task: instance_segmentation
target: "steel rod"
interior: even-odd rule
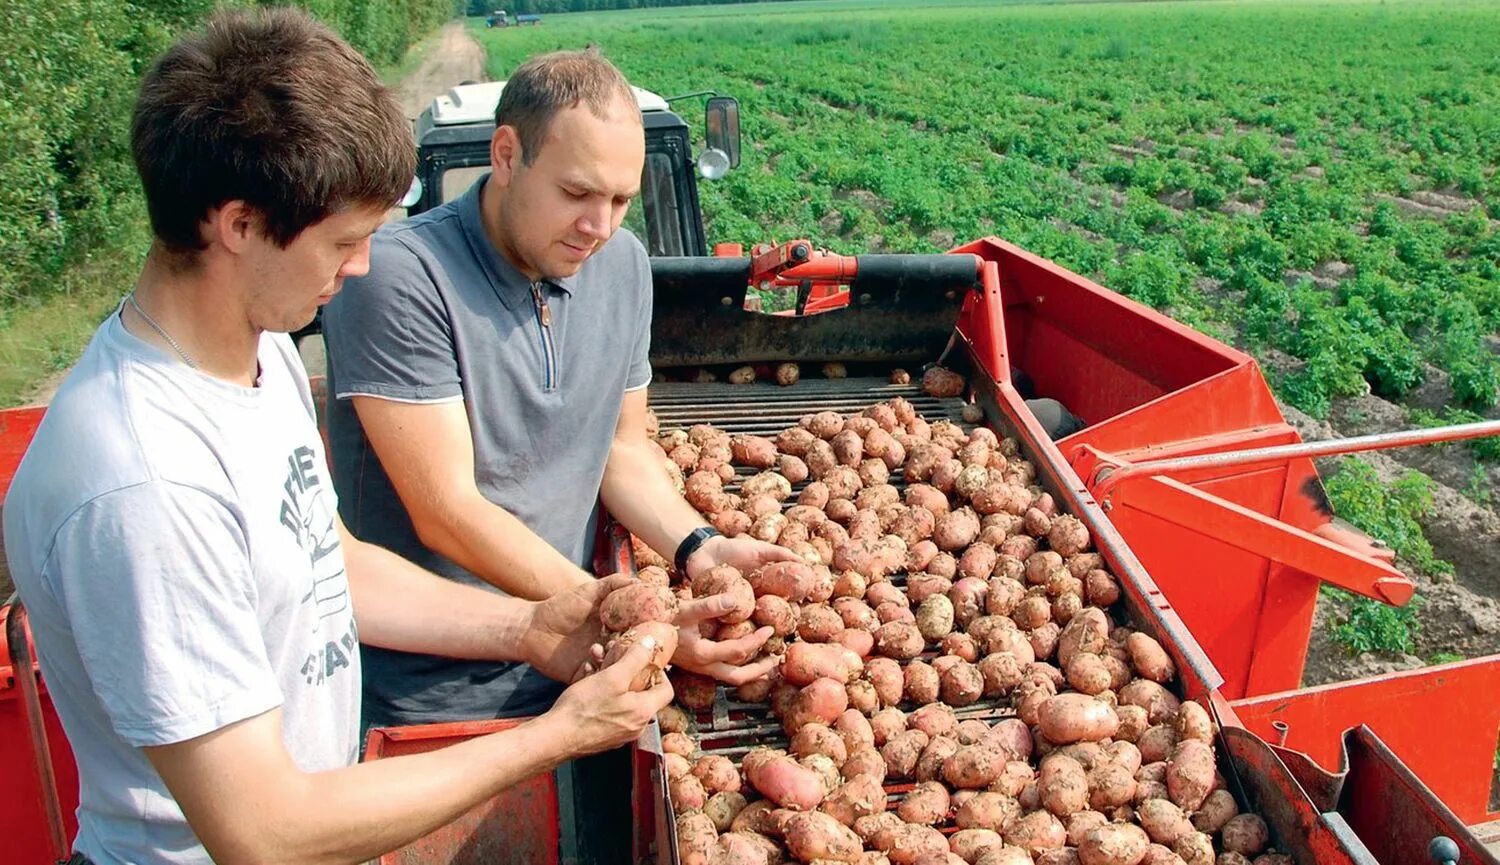
[[[1118,483],[1134,478],[1168,475],[1205,468],[1250,467],[1265,463],[1277,463],[1290,459],[1320,457],[1457,441],[1500,435],[1500,420],[1423,429],[1409,430],[1198,455],[1151,461],[1132,462],[1118,467],[1106,467],[1100,470],[1094,494],[1102,502]]]

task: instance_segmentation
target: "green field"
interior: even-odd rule
[[[709,88],[740,97],[747,148],[741,168],[703,193],[711,240],[749,242],[805,236],[835,250],[931,251],[994,233],[1267,358],[1282,398],[1318,416],[1327,413],[1332,398],[1365,390],[1396,401],[1433,375],[1446,375],[1454,402],[1489,414],[1500,390],[1500,232],[1500,4],[1474,2],[897,3],[830,0],[548,16],[543,28],[480,32],[494,78],[536,51],[596,43],[639,85],[667,95]]]

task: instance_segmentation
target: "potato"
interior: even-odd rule
[[[1007,844],[1000,848],[992,848],[983,852],[973,865],[1033,865],[1032,855],[1024,849]]]
[[[985,683],[984,677],[976,666],[960,659],[954,663],[940,675],[940,694],[944,702],[956,707],[963,707],[977,702],[983,694]]]
[[[689,760],[681,754],[668,751],[663,753],[663,764],[668,778],[672,779],[690,774],[691,764]]]
[[[919,607],[923,603],[934,596],[946,596],[952,585],[952,581],[946,577],[925,573],[916,573],[909,576],[907,581],[906,592],[909,602]]]
[[[713,679],[678,668],[673,668],[668,675],[678,702],[689,710],[700,711],[712,708],[717,692],[717,684]]]
[[[782,716],[783,726],[790,735],[808,723],[832,724],[848,707],[848,697],[843,683],[831,678],[819,678],[801,689],[791,701],[787,712]]]
[[[938,398],[949,398],[962,395],[966,383],[962,376],[942,367],[935,366],[930,368],[923,374],[921,386],[923,393]]]
[[[756,495],[767,494],[775,497],[777,501],[784,501],[791,495],[791,484],[784,476],[772,471],[763,471],[747,479],[741,484],[740,495],[748,499]]]
[[[768,626],[772,628],[774,636],[785,637],[795,632],[799,621],[799,610],[780,596],[767,594],[756,598],[752,621],[757,627]]]
[[[922,753],[912,774],[916,780],[924,782],[941,780],[941,769],[944,762],[953,756],[961,747],[956,740],[947,736],[933,737]]]
[[[811,811],[822,801],[827,792],[818,773],[804,767],[785,754],[767,749],[756,749],[746,754],[743,763],[745,777],[753,788],[780,807],[795,811]]]
[[[983,692],[986,697],[1005,696],[1022,681],[1022,665],[1015,656],[1007,652],[998,652],[987,655],[978,662],[976,666],[983,679]]]
[[[990,791],[1004,794],[1013,797],[1018,797],[1029,787],[1035,785],[1036,775],[1028,762],[1015,760],[1010,760],[1006,764],[1001,773],[990,785]]]
[[[906,700],[919,705],[929,704],[938,699],[941,687],[940,675],[928,664],[919,660],[913,660],[903,670],[903,694]]]
[[[688,733],[693,723],[691,717],[679,707],[669,704],[657,713],[658,723],[663,734],[670,733]]]
[[[1183,860],[1169,848],[1159,844],[1152,844],[1147,848],[1147,852],[1141,861],[1141,865],[1184,865]]]
[[[788,851],[800,861],[809,863],[818,860],[854,862],[862,851],[860,839],[851,829],[827,814],[816,812],[808,812],[794,815],[786,820],[785,840]]]
[[[1205,800],[1214,787],[1215,761],[1213,751],[1209,745],[1197,740],[1179,741],[1173,750],[1166,772],[1166,784],[1171,800],[1186,811],[1196,810]]]
[[[1135,679],[1120,689],[1118,695],[1120,704],[1141,706],[1147,710],[1148,718],[1153,725],[1169,723],[1178,712],[1180,705],[1178,698],[1160,684],[1146,679]]]
[[[1089,832],[1077,849],[1081,865],[1137,865],[1144,857],[1150,842],[1146,834],[1140,827],[1128,824],[1115,823],[1095,828]]]
[[[986,791],[978,793],[957,807],[955,819],[956,825],[963,829],[986,829],[999,832],[1021,815],[1021,808],[1014,798],[998,792]]]
[[[1168,760],[1177,741],[1175,730],[1167,725],[1161,724],[1149,728],[1140,734],[1136,743],[1142,755],[1143,762],[1149,764]],[[1163,775],[1162,782],[1166,781]]]
[[[693,595],[697,598],[704,598],[722,594],[728,594],[736,604],[728,613],[719,617],[718,621],[730,624],[747,621],[756,610],[756,598],[751,584],[741,576],[739,570],[729,565],[717,565],[701,573],[692,583]]]
[[[946,821],[950,810],[950,794],[942,784],[937,782],[920,782],[910,791],[898,805],[896,810],[898,815],[907,822],[923,825],[935,825]]]
[[[780,669],[782,677],[792,685],[805,686],[820,678],[830,678],[842,684],[854,680],[863,671],[863,663],[859,656],[839,644],[817,644],[802,642],[794,642],[788,645]]]
[[[671,622],[675,619],[678,608],[677,598],[669,589],[640,582],[634,582],[609,593],[600,603],[600,620],[607,631],[620,633],[644,622]]]
[[[954,624],[954,607],[952,602],[945,594],[933,594],[923,599],[916,615],[917,629],[922,637],[929,642],[937,642],[953,631]],[[943,578],[932,578],[938,580]]]
[[[946,837],[934,827],[907,822],[893,833],[892,847],[885,852],[893,865],[954,865],[948,858],[950,853]]]
[[[985,743],[964,746],[951,758],[944,762],[942,769],[943,778],[956,789],[981,789],[991,784],[1000,774],[1007,762],[1007,755],[999,748]]]
[[[1097,741],[1113,736],[1118,727],[1119,719],[1111,707],[1095,698],[1084,694],[1069,693],[1051,697],[1039,707],[1038,719],[1042,734],[1052,743],[1065,744],[1082,741]]]
[[[893,706],[889,706],[872,714],[870,721],[876,747],[882,746],[890,739],[907,729],[907,722],[905,714]],[[899,666],[896,671],[900,676]]]
[[[1083,579],[1086,597],[1090,605],[1101,607],[1108,607],[1114,604],[1119,600],[1121,593],[1118,581],[1104,570],[1097,569],[1087,572]]]
[[[669,789],[670,799],[675,810],[680,811],[698,810],[703,807],[707,799],[707,794],[700,780],[690,774],[669,780]]]
[[[1112,680],[1110,670],[1098,655],[1086,653],[1075,653],[1065,668],[1068,685],[1078,691],[1095,697],[1110,687]]]
[[[1214,734],[1212,721],[1205,708],[1197,702],[1188,701],[1181,704],[1173,722],[1173,726],[1179,740],[1194,739],[1209,744],[1213,744]]]
[[[879,752],[872,747],[865,749],[853,751],[840,769],[841,774],[847,781],[862,775],[873,777],[880,783],[884,782],[887,771],[886,762]]]
[[[962,829],[949,837],[950,850],[966,863],[974,864],[985,851],[1002,847],[1004,843],[998,832],[987,829]]]
[[[857,818],[853,827],[856,833],[867,846],[877,851],[890,849],[894,843],[895,834],[908,825],[892,811],[883,811],[866,817]]]
[[[1136,808],[1137,819],[1153,841],[1170,848],[1182,837],[1195,832],[1195,828],[1180,808],[1167,799],[1148,799],[1139,803]]]
[[[770,469],[776,462],[777,453],[775,444],[770,440],[763,437],[751,435],[735,435],[730,441],[733,458],[735,463],[758,469]]]
[[[838,636],[845,628],[842,617],[828,604],[807,604],[802,607],[797,632],[800,639],[808,642],[823,643],[836,641]]]
[[[845,685],[850,707],[865,716],[874,713],[880,706],[880,700],[874,687],[870,682],[862,679],[857,679]],[[846,630],[845,635],[852,635],[854,631]]]
[[[753,520],[746,514],[737,510],[725,510],[712,515],[709,520],[716,530],[727,537],[735,537],[749,533],[753,525]]]
[[[886,795],[877,776],[862,774],[854,777],[838,787],[819,805],[819,810],[830,815],[844,825],[852,827],[858,818],[886,811]]]
[[[881,655],[899,660],[910,660],[917,657],[926,646],[917,624],[905,622],[888,622],[875,631],[876,651]]]
[[[891,737],[881,749],[881,753],[887,763],[887,777],[903,778],[912,778],[917,762],[931,738],[920,730],[906,730]]]
[[[821,754],[830,758],[837,765],[841,766],[848,756],[848,749],[843,739],[828,726],[820,723],[810,723],[801,727],[790,739],[789,748],[792,755],[801,758],[814,754]]]
[[[717,844],[717,831],[711,818],[702,812],[678,815],[676,822],[679,861],[684,865],[708,865],[710,852]]]
[[[1052,520],[1047,535],[1047,541],[1050,548],[1061,555],[1066,557],[1086,551],[1091,543],[1087,527],[1077,518],[1069,515],[1061,515]]]
[[[1087,776],[1081,764],[1072,758],[1062,754],[1052,754],[1042,760],[1038,784],[1038,792],[1042,806],[1055,815],[1062,817],[1087,809],[1089,804],[1089,786]]]
[[[703,806],[703,813],[709,816],[713,821],[717,830],[722,833],[729,832],[734,820],[747,804],[746,796],[738,792],[717,792],[710,796]]]
[[[865,664],[864,677],[873,685],[880,704],[884,706],[894,706],[901,701],[905,683],[903,672],[899,664],[891,658],[872,658]]]
[[[698,759],[692,766],[691,774],[702,782],[705,790],[711,794],[721,792],[738,792],[742,786],[739,772],[730,759],[721,755],[706,755]]]
[[[1176,676],[1175,666],[1170,657],[1160,644],[1146,633],[1134,632],[1126,639],[1126,648],[1130,656],[1131,664],[1142,678],[1159,683],[1169,682]]]
[[[1131,803],[1134,799],[1137,785],[1133,775],[1133,769],[1127,765],[1109,761],[1098,764],[1088,772],[1089,798],[1091,808],[1103,812]]]
[[[1109,819],[1105,814],[1092,810],[1083,810],[1075,813],[1066,818],[1065,822],[1068,844],[1075,847],[1082,842],[1089,832],[1098,827],[1110,823]]]
[[[970,508],[964,507],[940,516],[937,520],[932,539],[940,550],[951,552],[963,549],[973,542],[980,529],[978,516]]]
[[[1211,839],[1202,833],[1195,832],[1179,838],[1172,850],[1184,861],[1185,865],[1214,865],[1215,861],[1214,851]]]
[[[1053,814],[1039,809],[1016,819],[1005,828],[1003,835],[1006,844],[1021,848],[1033,854],[1048,850],[1061,849],[1066,843],[1066,831],[1062,824]]]
[[[1191,820],[1193,827],[1198,831],[1211,835],[1216,834],[1234,817],[1240,812],[1233,796],[1228,790],[1216,789],[1210,793],[1196,811],[1192,813]]]
[[[1220,835],[1222,846],[1225,851],[1238,853],[1247,857],[1253,857],[1265,850],[1270,840],[1268,826],[1260,816],[1252,813],[1243,813],[1230,818],[1222,828]]]
[[[940,552],[927,566],[927,573],[949,578],[956,576],[956,560],[950,553]]]

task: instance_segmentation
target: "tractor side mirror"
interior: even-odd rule
[[[740,165],[740,135],[738,101],[732,97],[715,96],[708,100],[705,108],[706,142],[708,148],[722,151],[728,158],[730,169]]]

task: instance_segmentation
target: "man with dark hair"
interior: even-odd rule
[[[27,607],[50,692],[77,759],[81,789],[75,861],[100,863],[360,862],[392,850],[453,819],[505,787],[570,759],[630,742],[672,697],[669,685],[630,690],[655,647],[648,639],[610,668],[587,676],[600,597],[628,578],[583,582],[540,603],[517,600],[443,580],[349,534],[339,519],[304,370],[286,332],[305,325],[345,281],[368,270],[370,237],[411,180],[415,161],[409,125],[365,61],[326,28],[296,10],[224,11],[167,51],[143,77],[131,137],[156,239],[134,289],[103,324],[57,395],[13,481],[4,511],[5,548],[12,574]],[[524,661],[570,685],[547,714],[521,726],[438,751],[357,766],[362,643],[397,650],[490,661]],[[714,611],[699,602],[687,617]]]
[[[747,537],[719,538],[675,490],[646,431],[651,278],[643,245],[620,225],[640,186],[646,144],[636,94],[619,71],[596,52],[556,52],[526,61],[503,86],[490,148],[491,171],[463,197],[379,232],[373,241],[371,271],[326,308],[323,323],[329,358],[330,444],[343,515],[357,537],[380,544],[458,582],[539,600],[587,583],[600,504],[632,533],[691,576],[721,562],[749,569],[762,562],[797,558],[786,549]],[[379,725],[531,714],[548,708],[557,686],[524,665],[465,662],[419,653],[374,649],[366,653],[365,720]],[[771,628],[719,643],[684,628],[674,663],[736,685],[764,676],[775,662],[755,659]]]

